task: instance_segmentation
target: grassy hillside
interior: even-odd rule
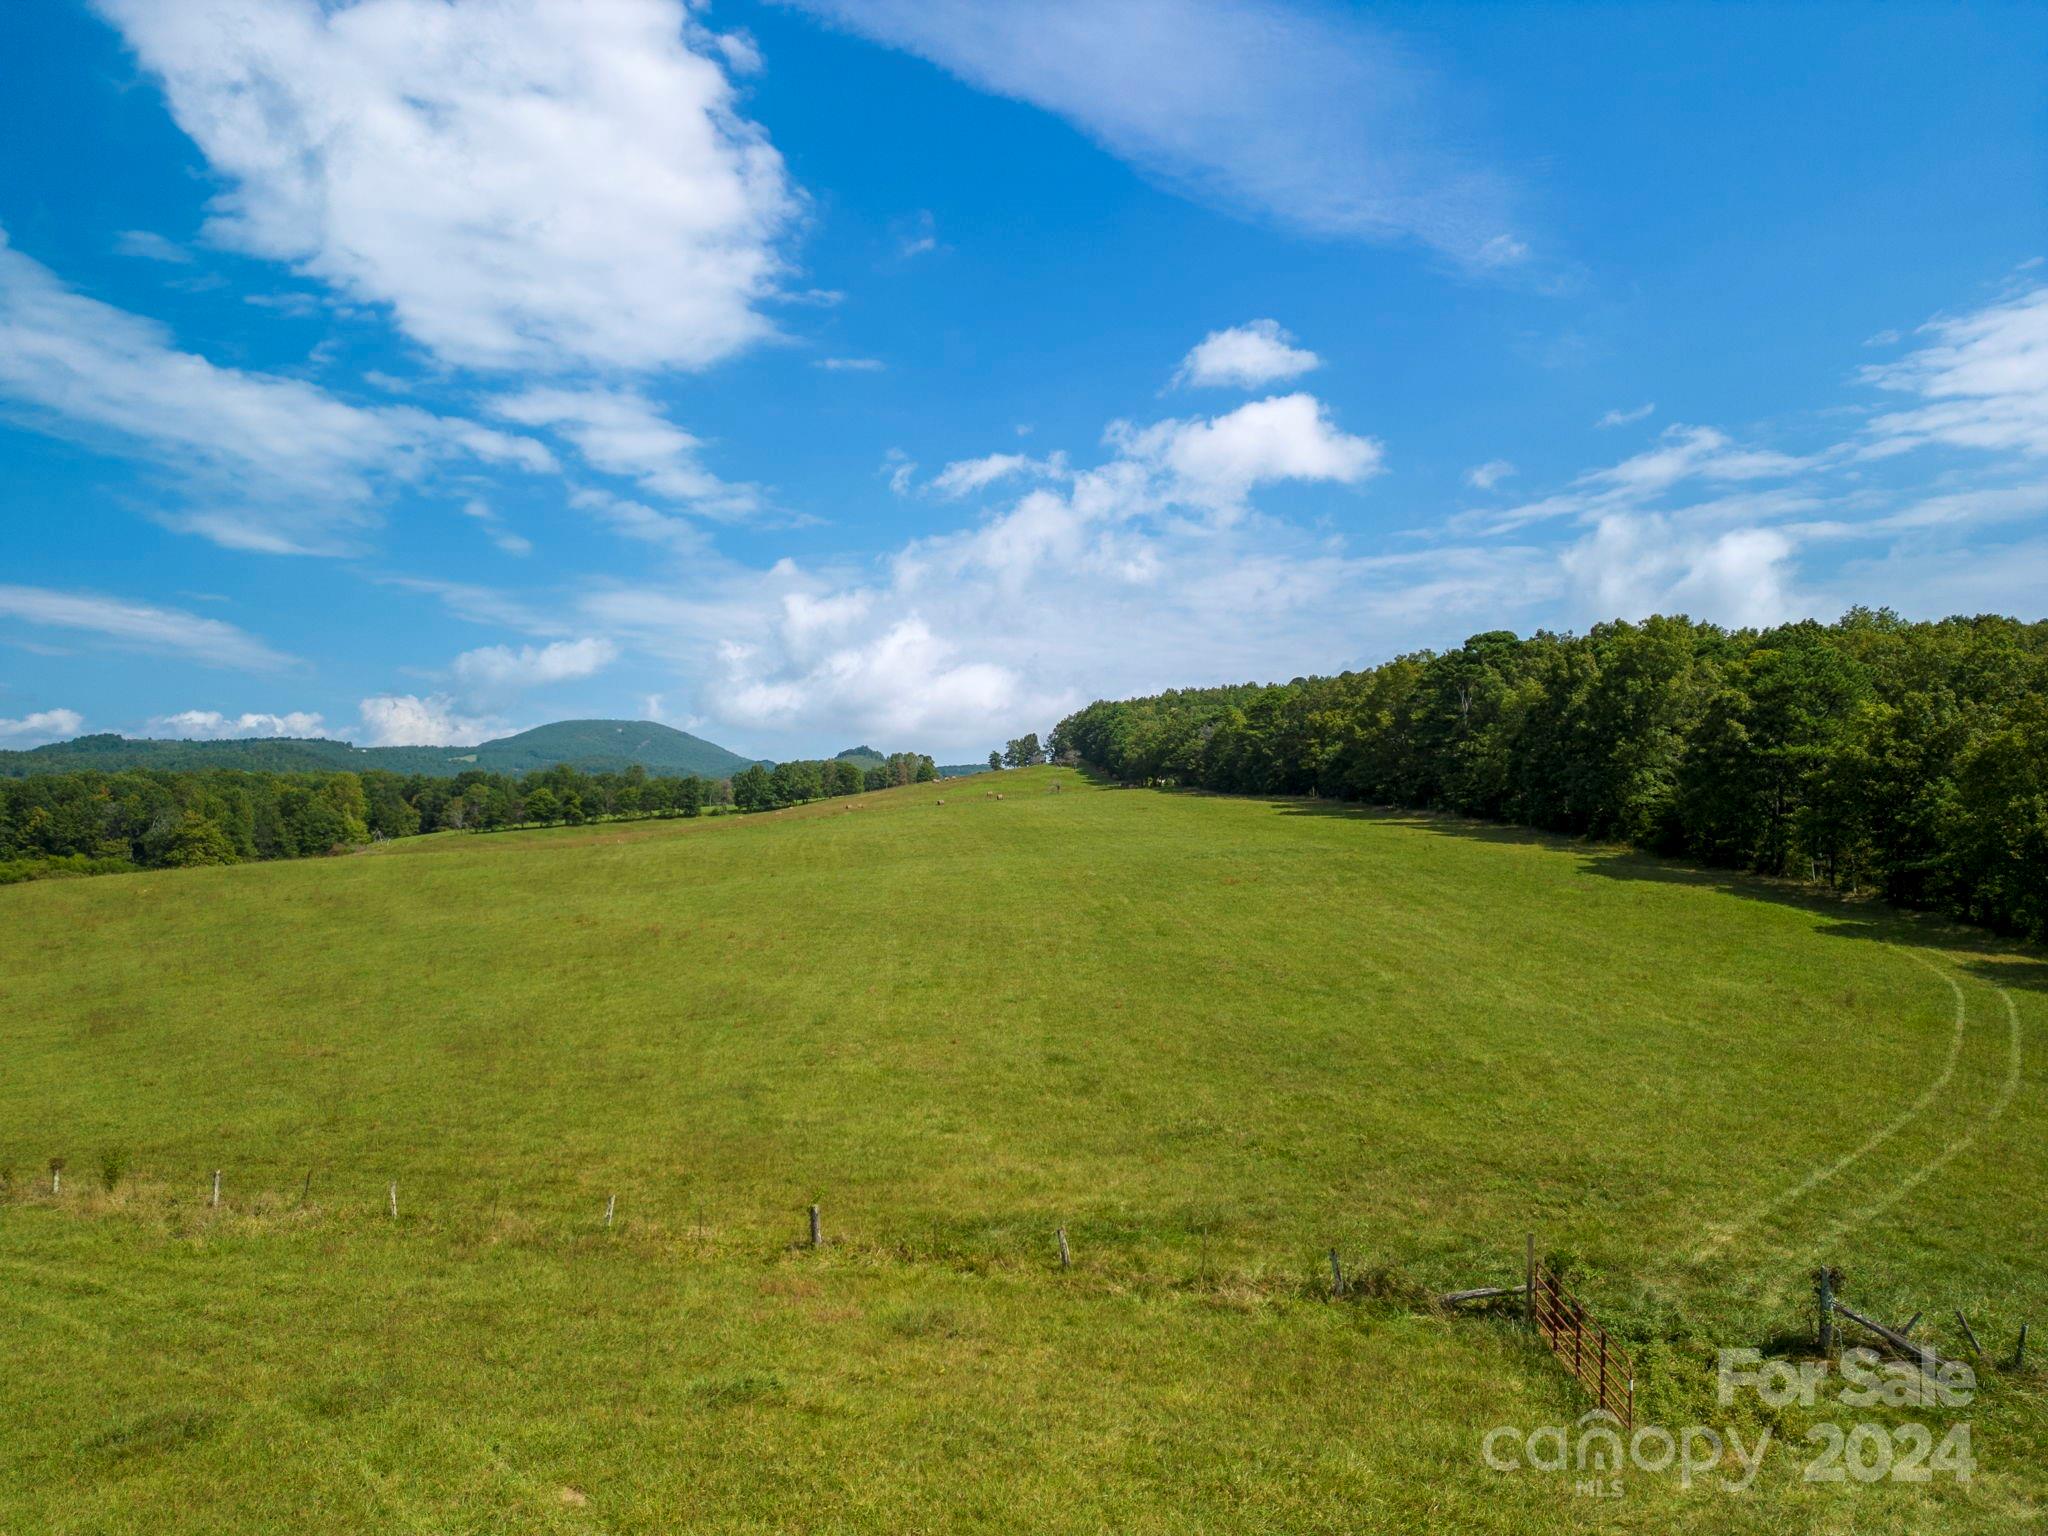
[[[2048,1488],[2048,1382],[1994,1369],[1968,1411],[1866,1410],[1848,1420],[1972,1422],[1978,1469],[1969,1483],[1802,1483],[1814,1411],[1714,1404],[1714,1347],[1782,1344],[1811,1329],[1808,1270],[1839,1264],[1850,1303],[1960,1352],[1959,1305],[1995,1354],[2048,1308],[2039,1254],[2048,963],[1940,926],[1493,827],[1330,807],[1091,788],[1065,771],[1033,768],[976,786],[935,784],[758,817],[408,840],[356,857],[0,889],[7,1070],[1,1076],[0,1531],[1546,1531],[2029,1530]],[[1487,1470],[1480,1437],[1495,1425],[1570,1425],[1586,1404],[1510,1319],[1441,1315],[1427,1291],[1517,1279],[1526,1229],[1638,1353],[1644,1421],[1774,1427],[1780,1442],[1748,1495],[1632,1472],[1624,1500],[1575,1497],[1570,1475]],[[1324,1295],[1333,1245],[1361,1284],[1340,1304]],[[799,1241],[816,1201],[827,1245]]]
[[[653,775],[725,778],[754,761],[672,727],[645,721],[580,720],[557,722],[471,747],[358,747],[340,740],[287,738],[216,741],[133,739],[103,734],[18,752],[0,752],[0,775],[136,768],[171,770],[229,769],[283,772],[380,769],[400,773],[451,777],[471,768],[517,775],[566,763],[587,771],[619,771],[637,762]]]

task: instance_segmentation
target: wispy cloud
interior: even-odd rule
[[[892,447],[885,454],[881,471],[886,479],[893,494],[900,496],[908,494],[918,467],[917,462],[912,459],[901,449]]]
[[[120,254],[134,258],[176,265],[189,264],[193,259],[190,251],[159,234],[145,230],[120,231],[115,237],[114,248]]]
[[[23,586],[0,586],[0,616],[31,625],[85,632],[117,647],[244,671],[273,671],[293,665],[295,660],[231,624],[177,610],[90,593]]]
[[[565,633],[563,622],[529,599],[484,585],[406,574],[386,574],[371,577],[380,584],[436,599],[449,613],[468,622],[544,637]]]
[[[826,371],[841,372],[883,372],[887,365],[882,360],[869,357],[826,357],[814,360],[813,366]]]
[[[725,483],[701,464],[702,441],[666,419],[657,405],[637,390],[618,388],[567,389],[541,386],[492,402],[494,414],[523,425],[552,430],[572,444],[587,463],[602,472],[633,480],[648,493],[715,516],[738,516],[757,509],[759,495],[753,486]]]
[[[1470,487],[1487,492],[1517,472],[1513,463],[1504,459],[1495,459],[1472,467],[1465,472],[1464,481]]]
[[[920,210],[916,216],[900,227],[897,242],[897,257],[906,260],[934,252],[940,249],[934,216],[929,210]]]
[[[481,525],[492,542],[503,552],[520,557],[531,555],[533,548],[531,541],[505,526],[503,520],[492,506],[480,498],[471,498],[462,507],[463,514]]]
[[[1065,454],[1056,453],[1043,460],[1016,453],[994,453],[979,458],[948,463],[929,483],[929,490],[936,495],[950,499],[966,496],[1003,481],[1021,476],[1036,478],[1062,478],[1069,472]]]
[[[1637,407],[1624,409],[1616,408],[1608,410],[1594,424],[1597,429],[1605,430],[1632,424],[1647,419],[1656,409],[1655,402],[1649,402]]]
[[[1406,48],[1354,13],[1293,0],[1143,0],[1122,5],[1090,0],[788,0],[855,33],[928,59],[970,84],[1056,113],[1161,185],[1228,209],[1324,236],[1417,240],[1475,268],[1510,267],[1527,258],[1527,241],[1513,226],[1507,182],[1457,147],[1470,138],[1444,85]]]
[[[1645,505],[1674,488],[1694,481],[1725,485],[1785,478],[1815,465],[1818,460],[1742,444],[1715,428],[1675,424],[1664,431],[1652,447],[1616,463],[1583,472],[1563,490],[1505,508],[1459,513],[1448,525],[1457,532],[1505,533],[1548,521],[1571,519],[1590,521],[1604,514]]]
[[[416,479],[437,461],[455,457],[535,471],[553,468],[553,460],[540,443],[468,422],[401,406],[357,407],[304,380],[225,367],[177,347],[163,326],[70,290],[45,268],[7,243],[0,231],[0,398],[30,423],[148,461],[170,472],[181,491],[180,503],[163,512],[164,521],[233,548],[275,553],[343,553],[355,548],[362,530],[376,522],[378,493],[393,483]]]
[[[711,540],[704,528],[685,517],[662,511],[640,501],[585,487],[570,494],[570,505],[592,516],[623,537],[663,546],[677,555],[700,555],[710,547]]]
[[[1885,457],[1927,444],[2048,456],[2048,286],[2037,286],[1967,314],[1939,319],[1921,328],[1929,342],[1893,363],[1863,368],[1861,379],[1882,389],[1919,397],[1924,403],[1911,409],[1884,413],[1870,423],[1866,454]]]

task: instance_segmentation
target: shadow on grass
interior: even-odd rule
[[[1373,821],[1479,843],[1542,847],[1574,856],[1584,872],[1610,880],[1690,886],[1795,908],[1827,920],[1817,930],[1829,936],[1935,949],[1966,956],[1962,967],[1975,977],[1996,986],[2048,993],[2048,959],[2024,941],[2003,938],[1938,915],[1895,907],[1875,897],[1846,895],[1738,871],[1700,867],[1615,845],[1599,844],[1568,835],[1417,810],[1365,806],[1328,800],[1294,799],[1271,802],[1283,814]]]

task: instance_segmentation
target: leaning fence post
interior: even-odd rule
[[[1070,1269],[1070,1250],[1065,1226],[1060,1226],[1056,1233],[1060,1267],[1064,1270]]]
[[[822,1246],[820,1207],[813,1203],[809,1208],[809,1244],[814,1249]]]
[[[1979,1358],[1983,1358],[1983,1351],[1975,1333],[1961,1309],[1956,1308],[1955,1315],[1965,1334],[1973,1351]]]
[[[2019,1331],[2013,1364],[2015,1370],[2024,1368],[2030,1323],[2023,1322]]]
[[[1340,1298],[1345,1295],[1345,1282],[1337,1249],[1333,1248],[1329,1251],[1329,1261],[1332,1274],[1332,1296]]]
[[[608,1199],[605,1215],[604,1223],[607,1228],[612,1227],[617,1195],[612,1194]]]
[[[1817,1339],[1819,1350],[1823,1357],[1832,1357],[1834,1341],[1834,1286],[1839,1277],[1839,1272],[1823,1264],[1815,1273],[1818,1320]]]

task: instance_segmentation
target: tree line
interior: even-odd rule
[[[1310,795],[1456,813],[1616,841],[1719,865],[1861,891],[2037,939],[2048,938],[2048,625],[1992,616],[1916,622],[1859,607],[1835,623],[1733,631],[1675,616],[1601,625],[1583,635],[1489,631],[1446,653],[1416,652],[1364,671],[1097,702],[1059,722],[1050,746],[1128,782],[1192,785],[1225,792]]]
[[[1050,753],[1040,743],[1036,732],[1009,740],[1004,749],[991,751],[987,760],[990,771],[1036,765],[1050,760]]]
[[[651,776],[636,764],[621,772],[588,773],[565,764],[518,777],[472,770],[450,778],[376,770],[299,773],[230,770],[77,772],[0,780],[0,884],[53,875],[88,874],[314,856],[346,851],[377,840],[451,830],[487,831],[522,826],[761,810],[936,778],[930,757],[899,752],[873,768],[834,759],[749,767],[731,780]]]
[[[819,799],[936,780],[939,774],[931,757],[921,754],[900,752],[891,754],[878,765],[865,767],[844,758],[820,761],[802,760],[777,764],[771,769],[758,764],[741,771],[729,781],[732,804],[740,811],[768,810]]]

